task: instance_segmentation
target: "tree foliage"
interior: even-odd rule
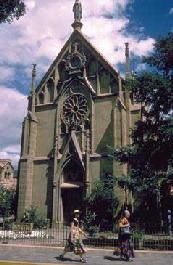
[[[137,103],[141,104],[141,119],[136,124],[132,132],[133,145],[114,150],[110,148],[109,151],[110,156],[116,159],[122,163],[128,163],[130,171],[129,171],[132,181],[133,189],[140,192],[149,190],[150,192],[157,188],[160,184],[161,180],[166,177],[168,162],[169,161],[173,160],[173,121],[172,117],[173,105],[173,33],[169,33],[166,37],[159,39],[155,44],[153,53],[148,57],[144,57],[144,62],[150,66],[150,71],[141,72],[130,78],[126,81],[126,85],[130,92],[132,97]]]
[[[15,198],[15,192],[7,189],[5,187],[1,186],[0,187],[0,215],[3,217],[8,217],[12,214],[14,214],[14,210]]]
[[[18,0],[0,0],[0,23],[6,23],[6,22],[10,23],[15,19],[19,20],[18,19],[25,14],[25,10],[26,10],[25,6],[24,1]]]
[[[40,214],[37,207],[33,206],[29,207],[31,208],[26,209],[25,213],[24,214],[24,218],[23,216],[22,222],[27,223],[31,223],[33,224],[33,228],[39,228],[37,229],[47,228],[48,222],[48,220],[46,219],[41,215]]]
[[[101,230],[108,230],[112,228],[113,223],[114,213],[116,210],[118,206],[118,202],[114,192],[113,185],[113,180],[107,179],[107,181],[101,180],[96,182],[92,191],[90,195],[86,200],[86,205],[87,213],[89,213],[91,221],[90,225],[95,226],[99,226]],[[113,178],[112,175],[111,178]],[[87,215],[86,218],[87,220]]]
[[[151,56],[147,57],[144,58],[144,62],[145,62],[151,66],[156,68],[157,71],[161,73],[165,76],[169,76],[172,80],[173,74],[173,33],[171,32],[172,33],[168,33],[168,35],[158,40],[155,44],[154,48],[155,48],[154,52]]]

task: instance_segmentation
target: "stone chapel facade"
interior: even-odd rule
[[[129,131],[139,117],[140,113],[140,107],[132,103],[128,92],[124,86],[124,80],[120,75],[93,46],[81,32],[82,7],[80,1],[76,0],[73,10],[75,19],[72,25],[74,30],[70,37],[58,55],[36,89],[35,85],[36,71],[36,65],[33,66],[32,79],[32,90],[29,98],[28,109],[28,113],[24,120],[23,124],[21,146],[21,155],[19,165],[18,192],[18,219],[22,218],[24,211],[32,205],[36,205],[45,217],[49,218],[54,223],[68,221],[71,214],[75,208],[80,208],[82,199],[88,193],[90,193],[95,181],[107,173],[118,176],[126,173],[127,169],[125,166],[120,166],[117,162],[109,160],[105,152],[106,144],[114,148],[127,145],[131,140],[129,135]],[[126,43],[126,72],[128,75],[128,46]],[[123,193],[117,187],[115,190],[119,195],[120,199],[123,198]]]

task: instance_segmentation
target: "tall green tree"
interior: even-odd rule
[[[142,105],[141,118],[142,119],[137,122],[135,127],[132,132],[133,144],[127,147],[120,149],[115,149],[117,150],[110,149],[109,152],[112,157],[123,163],[128,163],[129,167],[129,174],[131,177],[131,184],[136,192],[147,191],[153,191],[158,188],[162,179],[166,177],[168,162],[169,161],[173,160],[173,123],[172,119],[173,103],[173,33],[169,33],[167,36],[160,39],[155,43],[153,52],[149,57],[145,57],[143,60],[149,67],[149,71],[141,72],[130,78],[126,81],[126,85],[130,92],[134,100]]]
[[[141,118],[135,125],[135,127],[132,131],[132,135],[133,143],[129,146],[118,149],[109,148],[109,154],[112,158],[129,165],[129,169],[128,176],[124,176],[124,181],[129,188],[133,190],[134,197],[136,197],[136,202],[137,216],[140,221],[144,223],[145,227],[151,226],[154,219],[154,226],[158,221],[158,225],[160,225],[161,214],[160,203],[160,191],[163,183],[167,183],[167,171],[169,162],[173,165],[173,87],[173,33],[169,33],[168,35],[156,41],[153,52],[150,56],[143,58],[143,62],[146,63],[148,71],[137,73],[126,81],[126,86],[129,90],[132,98],[138,103],[141,104]]]
[[[86,206],[87,214],[94,216],[91,221],[90,225],[94,226],[99,226],[101,230],[111,230],[113,226],[114,220],[114,215],[116,210],[118,206],[118,200],[115,194],[114,189],[114,177],[108,174],[107,177],[101,180],[95,182],[94,188],[89,196],[86,200]]]
[[[26,8],[24,2],[25,1],[17,0],[0,0],[0,23],[6,23],[6,22],[10,23],[15,19],[19,20],[18,19],[25,14]]]

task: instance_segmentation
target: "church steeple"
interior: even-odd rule
[[[129,43],[127,43],[129,42],[125,43],[125,55],[126,59],[125,66],[125,74],[126,78],[130,77],[131,76],[130,61],[130,54],[129,47]]]
[[[74,17],[74,21],[72,25],[72,27],[75,29],[73,30],[78,30],[80,31],[83,25],[81,21],[82,19],[82,5],[80,1],[81,0],[76,0],[74,5],[73,7]]]
[[[33,64],[32,73],[32,85],[31,90],[32,88],[31,92],[32,100],[32,104],[31,109],[32,113],[35,113],[35,92],[36,86],[35,85],[36,71],[36,64]]]

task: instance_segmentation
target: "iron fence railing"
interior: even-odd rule
[[[28,229],[19,226],[18,229],[14,226],[11,226],[8,230],[4,228],[0,228],[0,243],[20,244],[27,245],[60,246],[64,246],[68,238],[69,232],[69,226],[62,224],[60,224],[55,227],[51,228],[37,229],[32,228]],[[164,230],[158,231],[158,228],[156,231],[152,230],[148,231],[145,231],[141,229],[134,229],[132,235],[132,240],[135,249],[142,250],[150,249],[157,250],[173,250],[173,234]],[[110,231],[106,231],[106,228],[105,231],[88,234],[88,237],[83,239],[84,244],[89,247],[113,248],[118,245],[118,233]]]

